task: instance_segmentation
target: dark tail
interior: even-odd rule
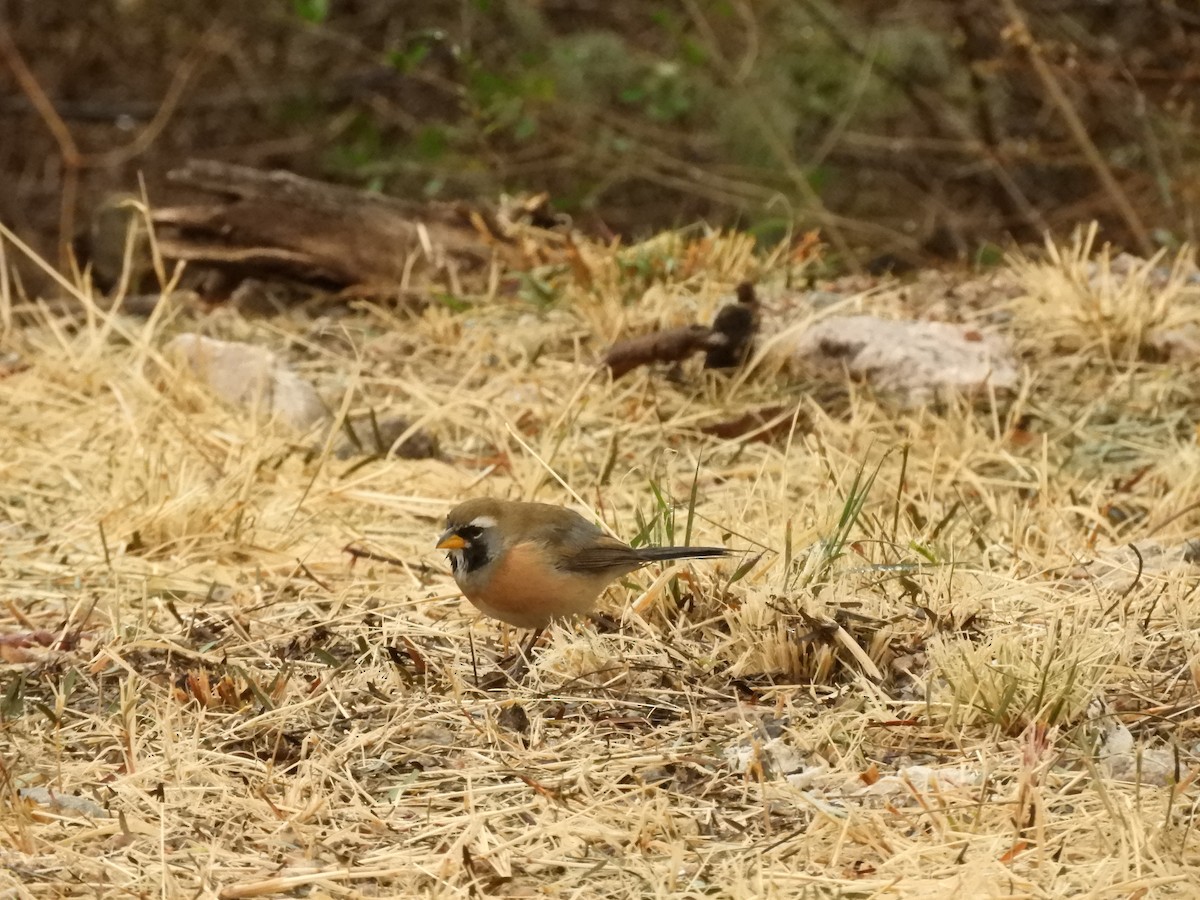
[[[671,547],[648,547],[638,548],[636,552],[643,562],[664,561],[681,559],[723,557],[731,552],[724,547]]]

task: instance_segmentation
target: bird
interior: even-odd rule
[[[463,501],[450,510],[435,549],[446,550],[454,578],[463,595],[485,615],[534,632],[521,653],[526,657],[545,628],[553,621],[591,613],[607,584],[652,562],[726,556],[731,551],[721,546],[671,546],[634,548],[603,531],[600,527],[573,510],[558,505],[483,497]]]

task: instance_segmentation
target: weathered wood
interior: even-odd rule
[[[723,338],[716,336],[711,328],[701,325],[690,325],[656,331],[619,341],[608,350],[604,358],[604,363],[610,370],[614,379],[618,378],[638,367],[660,362],[678,362],[699,351],[709,349]]]
[[[737,286],[738,303],[725,305],[717,314],[711,327],[697,324],[664,329],[621,340],[610,347],[603,360],[616,380],[637,367],[662,362],[679,362],[700,351],[706,352],[705,369],[729,369],[741,366],[750,355],[758,328],[759,306],[753,283],[743,282]]]
[[[414,278],[432,272],[466,272],[484,270],[494,259],[509,266],[521,264],[521,251],[490,214],[461,204],[421,205],[313,180],[284,171],[267,171],[209,161],[193,161],[167,175],[171,182],[220,197],[215,202],[159,208],[151,212],[161,252],[169,258],[234,269],[249,274],[282,275],[339,286],[388,284],[407,288]]]

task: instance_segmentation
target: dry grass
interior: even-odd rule
[[[1198,304],[1196,287],[1176,278],[1171,310],[1162,309],[1149,278],[1092,316],[1075,249],[948,295],[947,314],[1008,329],[1023,351],[1028,374],[1019,394],[897,413],[854,384],[832,392],[789,381],[769,359],[732,381],[686,365],[679,380],[644,370],[610,385],[591,360],[617,334],[709,316],[738,279],[756,277],[775,316],[809,315],[783,288],[779,262],[756,258],[743,237],[662,238],[617,257],[587,249],[593,285],[583,288],[565,271],[544,274],[557,299],[548,308],[511,296],[457,312],[437,305],[415,315],[367,307],[351,318],[247,321],[225,314],[112,323],[94,309],[79,321],[48,315],[4,333],[3,353],[16,355],[0,382],[0,892],[11,897],[91,896],[1038,897],[1194,897],[1200,869],[1196,784],[1200,614],[1195,566],[1159,567],[1106,580],[1087,561],[1134,540],[1176,545],[1200,524],[1200,377],[1194,368],[1140,362],[1132,349],[1147,326]],[[746,557],[639,575],[609,593],[618,633],[582,623],[556,628],[526,684],[488,691],[476,686],[503,651],[500,630],[459,598],[432,541],[448,504],[476,492],[572,503],[559,478],[620,535],[682,540],[694,493],[691,540],[744,549]],[[194,329],[271,346],[322,387],[333,406],[401,412],[440,435],[446,460],[346,463],[215,401],[157,356],[172,333]],[[800,411],[772,442],[716,440],[703,427],[783,402]],[[854,309],[899,314],[930,309],[929,292],[897,286],[849,300]],[[1132,732],[1134,766],[1116,775],[1107,741],[1118,721]],[[1074,327],[1107,352],[1065,354],[1048,336]],[[403,559],[399,568],[346,555],[350,543]],[[1,321],[20,320],[6,281]]]

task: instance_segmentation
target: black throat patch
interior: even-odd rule
[[[466,545],[461,551],[462,566],[466,573],[475,571],[487,564],[490,558],[486,544],[482,539],[484,529],[473,525],[467,525],[454,532],[465,541]],[[459,570],[458,553],[449,554],[452,571],[457,574]]]

